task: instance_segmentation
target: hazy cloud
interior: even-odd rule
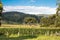
[[[29,14],[54,14],[56,12],[56,8],[47,7],[39,6],[41,7],[33,6],[4,6],[4,10],[6,11],[3,12],[10,11],[14,11],[23,12]]]

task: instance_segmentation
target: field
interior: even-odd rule
[[[52,27],[54,26],[48,27],[40,27],[40,25],[38,24],[33,25],[21,24],[13,25],[15,24],[2,24],[0,28],[30,28],[41,29],[60,29],[60,27]]]
[[[40,28],[40,25],[39,24],[33,25],[21,24],[13,25],[15,24],[11,25],[13,24],[2,24],[1,27],[5,28],[3,27],[8,28]]]
[[[42,36],[44,35],[37,37],[38,38],[30,39],[26,39],[29,40],[60,40],[60,36]]]
[[[23,39],[15,38],[0,38],[0,40],[60,40],[60,36],[40,36],[36,38],[34,38],[30,39],[32,38],[27,39]]]
[[[59,36],[55,33],[58,32],[60,33],[60,28],[58,27],[40,27],[40,25],[39,24],[33,25],[28,25],[24,24],[26,25],[19,24],[21,25],[16,25],[6,24],[2,24],[0,28],[0,40],[60,40],[60,36]],[[49,32],[48,33],[48,31],[49,31]],[[2,33],[2,34],[1,35],[1,33]]]

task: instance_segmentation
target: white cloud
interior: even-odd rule
[[[22,12],[30,14],[54,14],[56,12],[56,8],[47,7],[39,6],[41,7],[33,6],[4,6],[5,13],[7,11],[15,11]]]

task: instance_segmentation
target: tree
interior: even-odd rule
[[[42,27],[45,26],[49,26],[49,22],[48,18],[44,17],[43,16],[40,20],[40,24]]]
[[[55,25],[55,27],[59,27],[60,25],[60,0],[57,0],[57,3],[56,3],[58,7],[57,8],[56,14],[52,16],[49,16],[48,18],[44,17],[46,18],[43,17],[41,20],[41,23],[45,26],[46,24],[46,26],[50,25],[48,26],[53,25]]]
[[[58,21],[60,10],[60,0],[57,0],[57,3],[56,3],[58,7],[57,8],[56,15],[55,24],[57,28],[58,22]]]
[[[24,23],[27,24],[32,24],[37,23],[37,22],[36,18],[32,17],[27,17],[25,18],[24,19]]]
[[[1,22],[2,14],[3,6],[1,0],[0,1],[0,25],[1,27]]]
[[[55,26],[58,27],[60,27],[60,16],[57,16],[55,20],[57,20],[55,22]]]
[[[48,26],[53,25],[54,25],[55,21],[56,15],[51,15],[53,16],[46,17],[42,17],[40,21],[41,21],[40,24],[42,26],[50,27]]]

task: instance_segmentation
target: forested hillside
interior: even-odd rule
[[[24,19],[28,18],[32,17],[30,18],[35,18],[35,20],[39,23],[42,16],[33,15],[29,14],[26,14],[22,12],[17,12],[14,11],[10,12],[6,12],[2,13],[2,23],[6,23],[13,24],[15,23],[18,24],[16,23],[20,24],[24,23]]]

